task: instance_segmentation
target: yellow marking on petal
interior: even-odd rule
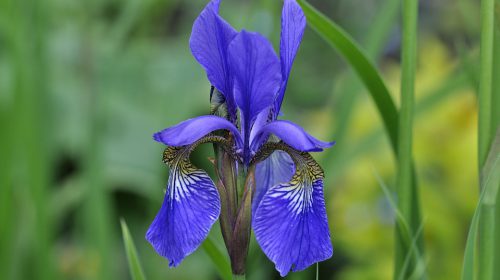
[[[192,144],[178,147],[170,146],[165,149],[163,155],[163,162],[172,168],[179,164],[184,164],[188,171],[191,165],[189,161],[189,157],[192,151],[198,146],[205,143],[218,143],[232,155],[234,154],[232,151],[232,147],[229,141],[225,138],[220,136],[212,135],[208,135],[198,140]]]
[[[281,141],[282,142],[269,142],[263,145],[259,152],[253,157],[252,163],[255,164],[266,159],[269,155],[276,150],[281,150],[289,154],[294,162],[296,170],[289,183],[289,189],[291,190],[299,188],[312,188],[313,182],[324,178],[324,172],[320,165],[319,165],[309,153],[296,150],[290,146]]]

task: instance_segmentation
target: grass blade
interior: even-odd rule
[[[122,232],[124,244],[126,251],[127,258],[131,275],[133,280],[146,280],[145,276],[137,254],[137,251],[130,233],[126,223],[123,218],[120,220]]]
[[[474,279],[474,263],[475,243],[478,229],[480,208],[480,202],[478,202],[478,205],[472,219],[468,234],[465,250],[463,263],[462,270],[462,280],[470,280]]]
[[[462,271],[462,280],[474,279],[478,272],[479,279],[493,279],[494,263],[493,251],[496,233],[499,229],[494,227],[495,223],[494,211],[497,206],[500,184],[500,127],[497,131],[495,139],[491,147],[484,167],[481,174],[481,193],[476,210],[472,219],[467,240]],[[486,244],[490,244],[490,248],[482,249]],[[475,265],[476,257],[478,262],[477,271]],[[481,242],[477,242],[479,238],[486,238]],[[485,268],[491,269],[488,271],[481,271]],[[485,265],[482,261],[490,262]],[[485,259],[486,255],[490,259]],[[476,249],[476,244],[479,245]],[[487,226],[480,226],[482,224]]]
[[[225,280],[232,280],[232,275],[231,268],[226,256],[222,253],[209,237],[202,243],[202,247],[207,254],[215,265],[219,273],[221,278]]]
[[[398,177],[402,179],[400,185],[405,186],[399,195],[403,197],[398,200],[403,208],[402,212],[409,221],[412,238],[416,237],[416,231],[420,222],[419,200],[416,185],[416,179],[413,168],[411,152],[411,129],[413,109],[413,98],[416,57],[416,42],[417,2],[407,2],[413,4],[407,8],[409,18],[404,20],[407,22],[406,42],[407,49],[403,55],[407,55],[403,66],[404,70],[403,90],[406,100],[402,110],[404,117],[400,120],[394,103],[386,86],[377,70],[364,52],[347,33],[305,1],[298,0],[306,16],[309,25],[348,61],[365,85],[374,101],[381,116],[387,133],[394,152],[404,167]],[[401,266],[403,262],[409,247],[405,247],[399,256]],[[421,250],[423,246],[420,237],[417,243]],[[399,137],[403,137],[403,145],[398,144]],[[400,127],[404,128],[404,132],[398,133]],[[410,273],[414,270],[411,266]],[[398,241],[400,245],[404,244]]]
[[[373,64],[364,52],[350,36],[341,28],[317,10],[304,0],[298,0],[306,16],[308,24],[313,29],[345,58],[354,69],[369,91],[380,113],[387,131],[392,146],[396,151],[397,143],[398,114],[394,103],[387,88],[380,75]]]
[[[414,234],[411,233],[408,219],[403,214],[400,210],[395,199],[387,186],[377,172],[373,169],[374,174],[380,187],[381,187],[388,202],[395,214],[395,219],[401,233],[402,242],[409,248],[403,257],[402,268],[399,273],[394,275],[394,279],[422,278],[425,274],[425,267],[423,263],[423,256],[418,244],[423,228],[423,223],[420,224]],[[413,271],[409,270],[409,266],[412,260],[415,264],[415,269]],[[412,277],[408,277],[409,273],[414,275]]]
[[[336,170],[339,166],[338,156],[344,151],[343,145],[348,145],[343,141],[347,135],[347,131],[350,126],[351,119],[356,103],[358,96],[364,88],[359,79],[353,71],[349,69],[345,82],[342,83],[337,92],[348,92],[349,94],[340,95],[338,101],[339,106],[332,109],[332,119],[338,120],[336,128],[332,130],[329,139],[334,139],[337,141],[338,149],[327,149],[323,154],[322,159],[329,159],[321,165],[327,170]],[[399,15],[399,0],[387,0],[378,9],[372,23],[368,27],[366,41],[365,39],[366,52],[369,58],[376,61],[380,55],[384,46],[387,42],[389,34],[395,23]]]

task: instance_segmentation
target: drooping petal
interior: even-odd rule
[[[247,136],[252,123],[257,116],[259,112],[270,106],[273,102],[281,82],[280,63],[269,41],[262,36],[256,33],[251,33],[243,30],[235,37],[229,46],[229,61],[232,72],[235,78],[235,102],[242,112],[243,132]]]
[[[271,133],[277,136],[283,141],[294,148],[300,151],[320,151],[325,148],[331,147],[335,142],[324,142],[317,139],[305,132],[303,128],[289,121],[278,120],[270,123],[264,126],[257,132],[252,144],[252,148],[257,143],[259,143],[261,137],[265,137]]]
[[[204,136],[214,131],[223,129],[232,132],[238,145],[242,144],[241,138],[238,129],[230,122],[220,117],[208,115],[210,116],[202,116],[186,120],[172,127],[170,127],[154,134],[153,136],[154,140],[170,146],[179,146],[190,145]]]
[[[275,263],[276,268],[282,277],[290,271],[300,271],[317,262],[325,260],[331,257],[333,250],[331,243],[323,193],[323,171],[310,155],[296,151],[291,153],[296,165],[296,172],[290,182],[278,184],[269,189],[263,197],[253,217],[253,227],[257,241],[268,258]]]
[[[189,161],[189,154],[194,146],[186,146],[182,147],[170,147],[165,150],[164,160],[171,168],[164,200],[160,210],[148,230],[145,237],[159,254],[169,260],[169,266],[176,266],[199,246],[208,234],[210,229],[217,219],[220,213],[220,203],[219,196],[214,184],[206,172],[193,166]]]
[[[193,24],[192,33],[190,39],[190,47],[193,55],[200,64],[205,68],[209,81],[225,96],[228,106],[228,110],[235,118],[236,109],[232,89],[233,87],[232,80],[228,66],[227,52],[228,46],[232,39],[237,35],[237,31],[232,27],[218,15],[220,0],[212,0],[203,10]]]
[[[256,184],[256,188],[252,204],[252,213],[254,213],[262,198],[269,188],[278,184],[290,181],[295,171],[295,167],[292,159],[285,151],[274,151],[270,156],[263,161],[257,164],[255,174]]]
[[[301,8],[295,0],[285,0],[282,11],[281,24],[280,54],[282,77],[282,83],[277,97],[275,103],[274,108],[275,118],[278,115],[282,102],[293,63],[301,42],[306,24],[306,19]]]

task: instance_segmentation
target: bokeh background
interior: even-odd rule
[[[204,72],[191,55],[188,44],[192,24],[207,0],[103,0],[75,1],[59,0],[29,1],[0,0],[0,279],[130,279],[120,228],[120,217],[127,221],[148,279],[220,279],[215,266],[205,251],[200,248],[175,269],[169,269],[167,261],[157,255],[143,237],[161,204],[169,170],[161,161],[163,146],[150,138],[153,133],[187,118],[209,113],[209,86]],[[392,190],[395,182],[395,161],[373,103],[360,81],[341,57],[312,30],[307,28],[292,73],[283,107],[284,117],[302,125],[313,135],[323,140],[337,140],[337,146],[316,156],[326,173],[325,194],[335,256],[319,265],[319,279],[390,279],[392,274],[394,213],[377,177]],[[421,0],[419,11],[419,35],[414,152],[422,205],[427,270],[430,279],[459,279],[468,226],[477,200],[476,106],[479,26],[479,2],[471,0]],[[400,60],[400,29],[399,0],[310,0],[312,4],[340,25],[357,40],[381,70],[396,102],[399,94]],[[281,0],[225,0],[220,12],[233,26],[263,33],[278,47],[279,43]],[[279,275],[254,242],[248,260],[248,279],[278,279]],[[193,154],[195,165],[213,171],[207,159],[211,154],[211,145],[204,145]],[[290,275],[286,279],[314,279],[316,266]],[[215,224],[209,238],[223,250],[219,226]]]

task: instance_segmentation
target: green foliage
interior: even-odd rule
[[[124,219],[121,219],[120,224],[121,222],[122,235],[128,262],[131,276],[133,280],[144,280],[146,279],[139,259],[135,245],[129,230],[126,223]]]
[[[497,157],[500,153],[498,146],[498,139],[492,145],[493,136],[496,129],[498,138],[498,128],[491,125],[499,122],[492,117],[499,115],[492,110],[500,110],[494,107],[495,99],[493,99],[493,77],[494,69],[500,67],[499,65],[495,65],[494,55],[495,21],[495,0],[483,0],[481,3],[481,25],[480,70],[478,96],[478,161],[480,177],[480,187],[481,197],[476,211],[479,211],[476,217],[478,221],[473,220],[471,228],[472,234],[470,242],[475,242],[477,234],[477,275],[472,274],[473,278],[477,276],[477,279],[494,279],[495,267],[500,265],[500,260],[495,260],[495,236],[498,236],[498,228],[494,229],[497,221],[496,212],[496,202],[498,190],[500,183],[499,176],[500,170],[497,166]],[[464,273],[462,277],[467,277],[471,276],[470,260],[465,263]],[[490,182],[490,168],[498,174],[493,176],[493,182]],[[465,253],[472,253],[472,257],[466,255],[466,259],[474,259],[474,251],[473,249]]]
[[[231,268],[227,257],[217,246],[209,237],[202,243],[202,247],[207,254],[210,258],[217,269],[221,278],[225,280],[232,280],[232,275]]]
[[[498,130],[496,136],[489,150],[489,153],[481,174],[481,194],[475,211],[472,219],[468,235],[464,257],[464,263],[462,269],[462,279],[491,279],[494,275],[495,264],[499,264],[498,256],[494,256],[494,245],[498,238],[499,229],[495,227],[497,221],[495,210],[498,206],[497,202],[498,200],[500,184],[500,130]],[[490,269],[487,271],[479,271],[479,269],[486,269]],[[481,236],[484,240],[478,240]],[[480,230],[486,231],[480,233]]]
[[[142,237],[162,202],[168,170],[161,162],[162,146],[151,140],[151,134],[184,119],[208,113],[209,86],[203,71],[189,53],[188,42],[192,22],[207,1],[114,0],[70,1],[6,1],[0,1],[0,273],[5,280],[30,279],[126,279],[130,273],[139,280],[146,273],[149,279],[231,279],[230,269],[218,228],[214,227],[209,239],[177,268],[170,269],[166,260],[156,254]],[[412,278],[438,279],[445,275],[455,278],[478,279],[478,267],[495,267],[483,271],[482,279],[500,274],[500,245],[498,229],[491,226],[500,214],[498,187],[498,140],[492,140],[500,120],[499,68],[500,48],[499,1],[484,0],[481,21],[479,1],[461,0],[455,5],[421,5],[419,19],[419,60],[408,66],[408,56],[403,55],[405,81],[414,76],[408,70],[417,66],[413,126],[401,119],[397,107],[400,84],[400,53],[398,24],[401,2],[396,0],[314,1],[315,8],[300,0],[311,28],[321,36],[307,30],[293,69],[284,104],[286,118],[302,124],[313,135],[325,140],[338,140],[335,147],[317,156],[326,173],[325,196],[335,251],[333,258],[318,266],[290,275],[286,279],[319,279],[329,275],[336,279],[389,279],[392,273],[393,217],[400,226],[407,253],[398,257],[403,272],[413,270]],[[281,1],[223,1],[220,13],[233,24],[262,32],[278,45]],[[408,168],[409,163],[418,169],[406,174],[413,179],[418,175],[425,225],[420,220],[407,218],[392,189],[398,168]],[[248,280],[278,278],[274,266],[255,243],[250,248]],[[205,158],[211,156],[210,147],[202,147],[191,156],[198,167],[213,170]],[[413,150],[399,151],[401,133],[414,140]],[[481,176],[481,195],[474,213],[477,192],[474,188],[478,171]],[[125,251],[120,236],[119,217],[125,217],[135,237],[135,246],[124,220],[121,224]],[[404,16],[403,33],[415,40],[413,28]],[[475,117],[478,112],[480,121],[479,145],[481,152],[478,158]],[[464,235],[473,213],[466,249],[463,257]],[[369,171],[374,164],[380,175],[376,176],[382,191]],[[426,237],[426,264],[420,245],[422,237]],[[393,160],[405,156],[404,167]],[[141,252],[142,270],[135,247]],[[331,46],[348,62],[343,63]],[[480,91],[470,90],[480,82]],[[476,93],[479,98],[479,108],[475,107]],[[483,40],[479,58],[479,37]],[[402,86],[411,87],[413,82],[405,82]],[[407,131],[413,127],[414,138]],[[401,273],[393,278],[408,277]]]
[[[298,0],[302,7],[306,16],[308,25],[310,26],[334,48],[339,51],[342,55],[351,65],[363,82],[369,91],[376,105],[383,120],[390,140],[395,150],[397,146],[397,131],[398,119],[396,107],[383,80],[373,64],[367,57],[364,52],[345,31],[318,11],[304,0]]]
[[[404,245],[408,247],[401,259],[401,267],[397,269],[397,272],[395,273],[393,278],[399,280],[411,278],[418,279],[425,277],[425,268],[424,259],[417,245],[418,240],[420,237],[423,227],[423,223],[419,225],[415,235],[412,235],[409,220],[402,212],[400,207],[391,193],[391,192],[378,173],[374,172],[379,185],[382,189],[386,198],[395,214],[395,218],[400,231],[401,231],[400,236]],[[411,265],[415,266],[411,271],[409,266],[410,266],[411,262],[415,262]]]
[[[355,70],[369,91],[384,122],[386,130],[396,155],[398,156],[398,199],[399,207],[408,223],[408,232],[405,233],[404,228],[399,222],[396,227],[396,256],[395,277],[399,277],[406,257],[411,255],[409,239],[417,239],[416,231],[420,222],[420,210],[416,181],[413,177],[412,149],[413,111],[414,86],[416,67],[416,42],[417,1],[408,1],[404,3],[404,19],[402,65],[401,98],[401,108],[399,112],[399,116],[388,90],[379,73],[361,49],[347,33],[315,9],[305,1],[299,1],[304,9],[309,25],[333,47],[341,53]],[[407,271],[404,275],[413,273],[418,260],[410,259]],[[410,238],[405,236],[409,234]]]

